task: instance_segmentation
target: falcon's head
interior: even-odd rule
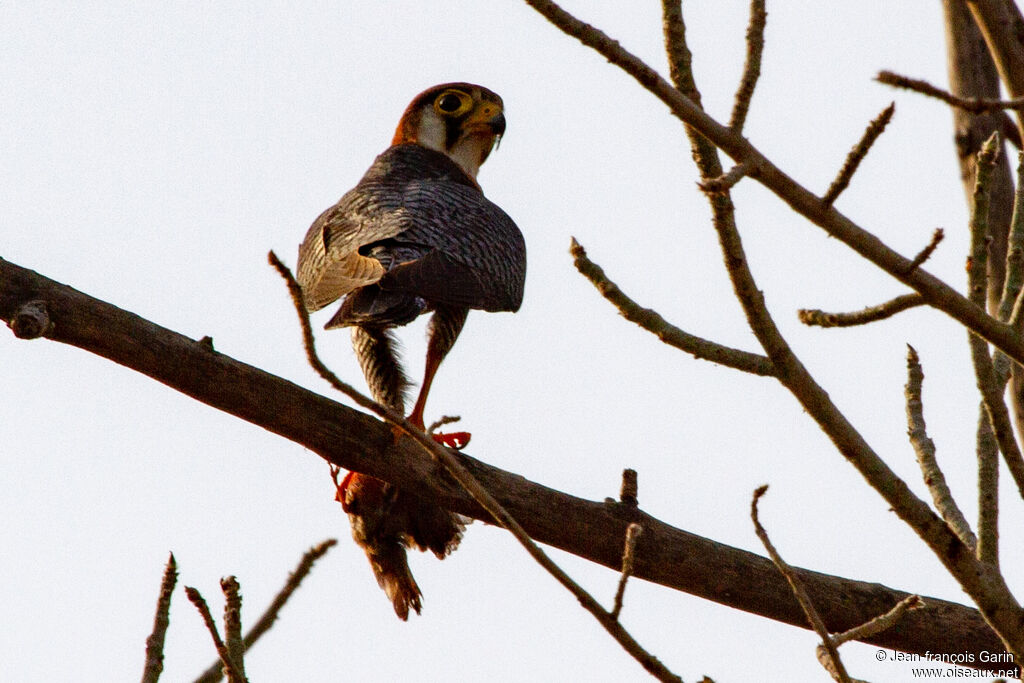
[[[400,121],[392,144],[414,143],[444,153],[454,161],[474,180],[480,167],[504,132],[506,126],[501,98],[495,93],[481,86],[465,83],[450,83],[432,87],[418,95],[406,109]]]

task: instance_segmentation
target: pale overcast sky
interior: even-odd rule
[[[504,97],[509,130],[479,175],[486,194],[514,218],[527,238],[529,265],[525,301],[518,315],[474,313],[435,382],[427,415],[462,414],[472,456],[581,497],[615,496],[624,466],[639,470],[641,507],[668,524],[762,554],[748,518],[749,495],[760,483],[772,484],[761,518],[791,564],[953,600],[966,598],[928,550],[902,525],[777,384],[689,358],[622,320],[573,269],[567,251],[573,234],[626,291],[689,332],[758,351],[729,288],[681,124],[637,84],[516,0],[454,2],[0,3],[0,235],[1,256],[193,338],[211,335],[219,351],[329,395],[305,363],[291,302],[264,257],[270,248],[294,265],[297,244],[314,218],[353,185],[389,140],[405,104],[425,87],[456,79],[481,83]],[[219,612],[219,577],[238,575],[248,624],[261,612],[306,548],[330,536],[340,539],[246,660],[251,681],[646,680],[646,673],[502,531],[474,524],[458,552],[444,562],[417,553],[411,564],[425,595],[423,615],[399,623],[354,544],[321,459],[300,447],[78,349],[0,334],[1,445],[0,679],[11,681],[137,681],[164,563],[173,550],[182,574],[173,605],[163,681],[191,680],[214,659],[209,637],[179,586],[196,585]],[[789,0],[771,4],[763,71],[745,133],[797,181],[822,192],[871,118],[896,99],[896,116],[837,207],[906,255],[916,253],[939,225],[948,235],[927,268],[962,290],[966,215],[952,143],[951,116],[943,106],[872,82],[881,68],[946,82],[940,4],[928,1],[847,3]],[[939,313],[917,310],[869,328],[826,331],[799,326],[796,308],[857,309],[906,291],[746,180],[735,190],[738,218],[755,275],[784,332],[826,389],[888,463],[924,496],[904,419],[905,343],[913,343],[924,363],[926,416],[939,456],[969,518],[974,517],[973,432],[977,403],[963,331]],[[623,620],[639,641],[685,679],[793,681],[828,680],[814,659],[815,635],[636,580],[628,588]],[[726,121],[743,60],[747,2],[685,2],[696,69],[708,111]],[[565,5],[665,73],[659,2],[576,2]],[[842,648],[851,675],[879,682],[908,680],[906,664],[875,660],[875,647],[853,644]],[[606,569],[552,550],[572,575],[609,605],[618,576]],[[341,376],[363,386],[346,332],[321,332],[320,350]],[[1020,566],[1020,507],[1004,505],[1004,567]],[[423,350],[423,321],[402,333],[412,374],[419,376]]]

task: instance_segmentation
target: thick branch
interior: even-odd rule
[[[953,95],[960,98],[998,98],[1000,93],[999,78],[996,67],[970,11],[962,0],[944,0],[943,5],[947,50],[947,72]],[[988,310],[994,312],[1002,294],[1007,254],[1007,235],[1010,223],[1014,191],[1009,161],[1000,148],[991,184],[990,235],[988,269]],[[1019,133],[1003,111],[974,113],[955,107],[952,111],[955,143],[962,183],[969,208],[973,198],[978,151],[994,131],[1001,131],[1007,138],[1011,132],[1017,135],[1016,146],[1020,147]]]
[[[439,469],[419,447],[406,438],[396,442],[387,424],[213,350],[209,345],[188,338],[11,263],[0,259],[0,318],[8,322],[25,301],[45,300],[53,325],[46,337],[81,348],[147,375],[191,397],[285,437],[346,469],[353,469],[390,481],[401,487],[425,492],[453,511],[487,520],[480,507]],[[561,493],[463,455],[465,465],[535,539],[619,571],[622,559],[622,540],[630,523],[640,523],[645,530],[636,547],[633,576],[803,628],[806,619],[793,601],[787,585],[769,560],[674,528],[630,506],[590,501]],[[869,643],[909,652],[999,650],[1001,643],[974,608],[926,597],[929,607],[907,616],[901,628],[872,636]],[[831,632],[845,631],[885,611],[909,594],[869,583],[798,570]]]

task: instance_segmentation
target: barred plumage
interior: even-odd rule
[[[353,345],[374,399],[402,411],[407,380],[394,349],[390,328],[407,324],[424,312],[435,312],[428,326],[428,349],[423,383],[409,420],[422,428],[426,400],[436,371],[460,333],[469,310],[517,311],[522,301],[526,267],[524,238],[511,218],[482,194],[475,175],[506,127],[501,98],[487,89],[464,82],[433,87],[414,98],[400,121],[391,147],[378,156],[359,183],[313,223],[299,248],[298,278],[308,308],[314,312],[341,298],[343,303],[325,327],[353,327]],[[350,518],[354,540],[364,548],[379,583],[390,598],[399,617],[406,620],[410,608],[420,612],[421,594],[407,566],[404,547],[430,549],[441,559],[458,545],[466,520],[410,492],[397,490],[390,483],[352,472],[338,486],[338,497]]]

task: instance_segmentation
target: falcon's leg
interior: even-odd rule
[[[409,386],[409,382],[400,365],[395,347],[397,343],[387,327],[354,326],[351,333],[353,346],[372,396],[378,402],[392,408],[400,413],[404,412],[405,394]]]
[[[466,320],[469,310],[466,308],[438,305],[427,327],[428,342],[424,378],[413,412],[409,416],[409,421],[422,429],[424,425],[423,417],[426,401],[435,375],[441,363],[454,344]]]

